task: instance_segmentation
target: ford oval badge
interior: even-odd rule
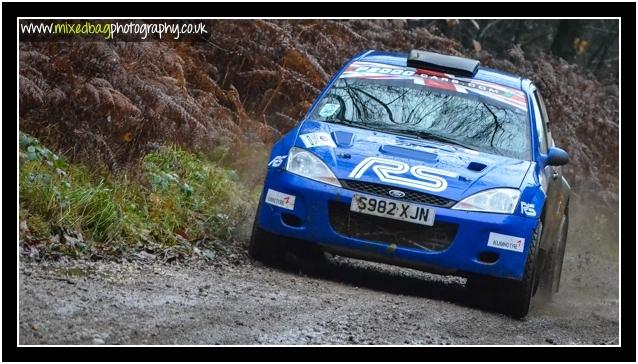
[[[392,190],[388,191],[388,194],[393,197],[398,198],[403,198],[405,195],[405,193],[401,191],[397,190]]]

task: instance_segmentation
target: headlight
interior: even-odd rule
[[[520,195],[520,191],[516,189],[504,188],[497,189],[492,189],[477,193],[464,199],[453,206],[452,209],[461,210],[500,213],[512,214],[516,208]]]
[[[304,149],[292,147],[287,158],[286,170],[292,173],[314,180],[336,186],[341,187],[341,185],[333,173],[319,158],[312,153]]]

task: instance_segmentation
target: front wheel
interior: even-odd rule
[[[261,202],[257,209],[253,225],[251,236],[248,245],[248,253],[250,257],[267,265],[274,266],[280,265],[283,261],[283,257],[285,253],[284,244],[283,244],[271,234],[260,228],[258,223],[259,215],[261,208]]]
[[[492,296],[494,304],[498,310],[515,318],[523,318],[529,313],[530,305],[538,280],[538,267],[539,245],[542,228],[540,221],[533,234],[522,280],[516,280],[482,276],[477,276],[468,278],[468,289],[476,291],[480,290],[479,294]]]
[[[294,261],[296,257],[302,259],[304,263],[298,264],[311,271],[326,262],[325,256],[322,250],[315,244],[297,240],[270,233],[259,227],[258,221],[261,208],[260,203],[255,216],[251,237],[248,244],[248,253],[250,257],[269,266],[281,268],[285,268],[291,260]]]

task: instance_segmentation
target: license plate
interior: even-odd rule
[[[434,224],[435,214],[435,210],[431,208],[422,205],[374,196],[355,194],[353,197],[350,208],[351,211],[365,214],[372,215],[419,224],[431,226]]]

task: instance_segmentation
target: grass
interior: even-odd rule
[[[172,146],[164,147],[143,157],[138,173],[113,175],[101,168],[69,163],[62,157],[52,152],[31,136],[20,133],[19,195],[21,228],[20,239],[30,244],[42,245],[63,254],[79,255],[84,253],[100,251],[121,252],[135,248],[162,249],[178,248],[188,253],[197,244],[216,241],[228,241],[234,239],[240,223],[247,221],[254,208],[259,190],[248,190],[240,181],[235,171],[221,166],[216,162]]]

